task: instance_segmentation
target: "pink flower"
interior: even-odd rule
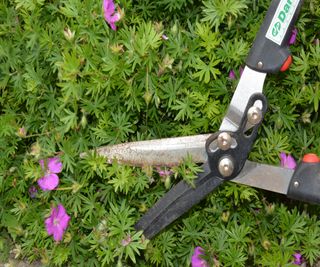
[[[294,28],[292,31],[292,33],[289,40],[289,45],[291,45],[295,43],[297,34],[298,32],[297,28]]]
[[[295,169],[296,165],[296,163],[293,157],[289,154],[287,155],[283,152],[281,152],[280,155],[281,161],[280,166],[281,164],[281,167],[292,169]]]
[[[41,189],[45,191],[54,189],[58,186],[59,182],[59,178],[57,174],[61,172],[62,168],[62,163],[61,163],[59,158],[55,157],[56,158],[49,158],[46,160],[40,160],[39,162],[44,173],[44,176],[40,178],[37,182]]]
[[[192,267],[209,267],[208,263],[203,259],[202,260],[201,255],[203,255],[203,248],[202,248],[198,246],[198,247],[195,248],[194,253],[192,256],[191,261],[191,263]]]
[[[228,75],[229,79],[234,80],[236,79],[235,71],[232,69],[229,73],[229,77]]]
[[[29,194],[31,198],[35,198],[37,195],[38,190],[37,189],[35,186],[31,186],[28,191],[29,191]]]
[[[303,261],[302,260],[302,255],[301,254],[297,252],[298,253],[294,253],[293,255],[294,259],[294,263],[293,264],[297,265],[301,265]]]
[[[167,177],[172,175],[173,173],[173,171],[169,169],[167,169],[165,168],[164,170],[159,167],[157,167],[157,172],[159,173],[160,177]]]
[[[167,35],[163,34],[161,35],[163,36],[161,36],[163,40],[166,40],[164,41],[169,40],[169,37]]]
[[[21,128],[19,128],[18,131],[17,135],[20,137],[25,138],[27,133],[26,129],[23,127]]]
[[[45,224],[48,235],[53,235],[54,240],[57,241],[61,241],[65,230],[67,229],[70,218],[71,217],[67,214],[63,205],[59,204],[57,208],[52,208],[51,213],[51,215],[45,220]]]
[[[122,246],[124,246],[124,247],[129,245],[132,241],[131,235],[129,234],[128,234],[125,239],[124,238],[121,242]]]
[[[103,0],[103,11],[105,20],[106,20],[112,29],[112,30],[116,30],[116,27],[115,22],[119,21],[120,19],[120,14],[119,12],[115,12],[115,6],[113,0]]]
[[[229,73],[228,78],[231,80],[236,80],[237,78],[236,72],[233,68]],[[239,75],[241,78],[244,69],[240,66],[239,69]]]

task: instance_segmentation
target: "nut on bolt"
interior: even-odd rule
[[[222,150],[226,150],[230,148],[231,147],[232,139],[232,138],[229,133],[225,132],[223,132],[219,134],[217,139],[218,145],[218,147]]]
[[[263,68],[263,62],[259,61],[257,64],[257,66],[259,69]]]
[[[219,162],[218,169],[220,173],[223,177],[230,177],[233,172],[234,168],[234,164],[231,158],[229,157],[223,157]]]
[[[255,125],[259,123],[262,119],[262,112],[260,108],[255,106],[251,106],[253,107],[250,107],[247,113],[248,122],[252,124],[253,125]]]

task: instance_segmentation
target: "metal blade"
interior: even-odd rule
[[[242,117],[249,99],[253,94],[258,93],[262,93],[264,81],[266,77],[266,73],[263,73],[255,71],[246,66],[242,74],[236,89],[233,96],[229,107],[226,116],[225,116],[219,129],[221,131],[236,131],[238,128]],[[261,108],[261,103],[255,103],[255,107],[260,105]],[[252,128],[249,124],[246,128]]]
[[[199,202],[222,183],[225,181],[220,178],[212,176],[207,163],[203,164],[203,165],[204,172],[198,174],[198,177],[195,181],[195,188],[193,188],[183,181],[181,181],[176,185],[161,198],[157,202],[145,215],[144,214],[134,227],[138,230],[143,230],[145,236],[150,239],[183,214]],[[271,191],[283,194],[286,194],[294,170],[247,161],[240,175],[231,181]]]
[[[134,142],[124,143],[116,145],[101,147],[97,149],[97,153],[109,159],[117,159],[119,162],[135,166],[141,166],[145,165],[156,166],[169,166],[178,165],[189,153],[192,157],[195,163],[200,163],[206,162],[207,156],[205,149],[205,143],[210,134],[200,135],[184,137],[171,138]],[[294,171],[293,170],[280,167],[247,161],[238,177],[235,178],[231,181],[238,183],[258,188],[283,194],[286,194],[292,176]],[[80,156],[85,157],[85,153]]]
[[[97,149],[97,153],[109,159],[117,159],[119,162],[135,166],[141,166],[145,165],[154,166],[170,166],[177,165],[189,154],[196,163],[204,163],[207,159],[207,155],[205,149],[205,145],[206,139],[212,134],[207,134],[201,135],[183,137],[159,139],[155,140],[132,142],[109,146],[101,147]],[[294,171],[290,169],[248,161],[246,163],[238,177],[235,178],[231,181],[254,187],[283,194],[286,194],[292,176]],[[85,154],[81,154],[81,157],[85,157]]]
[[[243,184],[254,187],[286,195],[289,187],[290,182],[294,172],[294,170],[285,168],[247,161],[240,174],[235,178],[231,181],[238,183]]]
[[[202,163],[206,161],[207,157],[205,149],[205,143],[207,139],[211,134],[205,134],[203,135],[199,135],[183,137],[168,138],[145,141],[131,142],[108,146],[100,147],[96,150],[99,155],[105,156],[108,160],[116,159],[120,162],[131,165],[138,166],[146,165],[155,166],[171,166],[178,165],[188,154],[192,156],[193,161],[197,163]],[[85,154],[81,154],[81,157],[85,157]]]

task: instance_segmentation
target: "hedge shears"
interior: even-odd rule
[[[210,134],[125,143],[97,148],[97,153],[111,159],[134,165],[145,165],[168,166],[177,164],[189,154],[196,163],[203,163],[202,171],[194,181],[194,188],[182,180],[175,185],[147,211],[135,225],[136,230],[142,230],[144,235],[149,239],[154,236],[200,201],[221,184],[226,181],[231,181],[287,195],[290,198],[313,203],[320,203],[320,158],[314,154],[306,154],[295,170],[248,161],[248,157],[267,109],[267,100],[263,93],[263,86],[267,74],[274,73],[287,70],[292,62],[292,58],[289,48],[288,42],[302,5],[303,0],[273,0],[267,12],[264,20],[246,60],[246,65],[237,86],[226,114],[222,121],[218,132]]]

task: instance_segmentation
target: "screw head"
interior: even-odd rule
[[[223,177],[229,177],[233,172],[234,168],[234,164],[232,160],[228,157],[223,157],[219,162],[218,168],[220,173]]]
[[[260,60],[257,64],[257,65],[260,70],[263,66],[263,64]]]
[[[259,123],[262,119],[262,112],[260,108],[255,106],[251,106],[253,107],[250,107],[247,113],[248,122],[252,124],[253,125],[255,125]]]
[[[299,182],[297,181],[296,180],[293,184],[294,187],[297,188],[299,187]]]
[[[229,133],[225,132],[221,132],[223,133],[220,133],[217,139],[218,147],[222,150],[226,150],[230,148],[231,147],[232,139],[232,138]]]

